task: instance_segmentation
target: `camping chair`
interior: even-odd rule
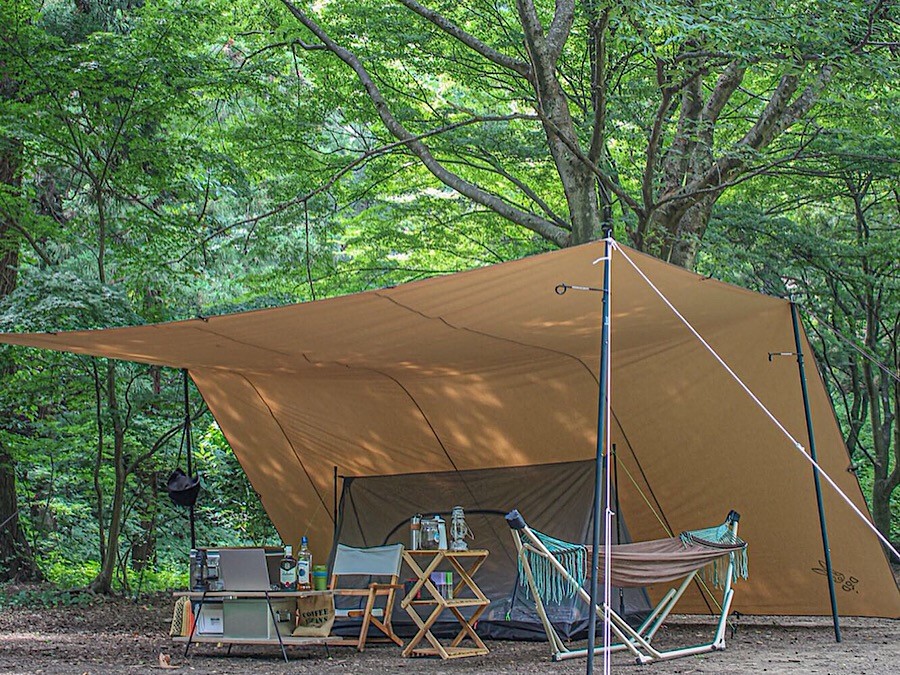
[[[685,532],[678,537],[611,546],[611,567],[612,585],[620,587],[640,587],[684,578],[677,589],[671,588],[638,628],[634,629],[616,611],[601,604],[594,607],[601,621],[608,609],[610,630],[620,642],[612,645],[595,647],[595,652],[629,650],[640,664],[725,649],[725,628],[733,597],[732,582],[739,577],[747,578],[746,543],[736,536],[739,514],[731,510],[724,524],[710,528]],[[515,509],[506,516],[518,554],[520,580],[534,599],[536,610],[547,635],[554,661],[587,655],[587,649],[568,650],[547,616],[543,602],[577,595],[590,606],[590,596],[582,586],[589,573],[590,547],[559,540],[529,528],[519,513]],[[689,585],[703,568],[708,568],[708,575],[715,586],[722,588],[721,610],[714,639],[703,645],[659,651],[650,644],[652,639]],[[600,551],[600,569],[605,565]]]
[[[363,618],[358,638],[344,640],[331,644],[342,644],[355,645],[360,652],[364,650],[370,624],[385,634],[386,638],[372,638],[380,640],[389,640],[402,647],[403,643],[392,629],[391,620],[396,591],[404,587],[398,583],[403,548],[402,544],[367,548],[355,548],[338,543],[329,587],[336,599],[343,597],[359,597],[358,608],[335,608],[335,619]],[[346,587],[342,584],[348,577],[369,577],[366,587],[360,588]],[[380,596],[385,598],[384,607],[375,607],[376,599]],[[371,577],[382,577],[388,579],[386,583],[371,582]]]

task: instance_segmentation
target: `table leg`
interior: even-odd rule
[[[283,655],[284,660],[287,664],[288,660],[285,647],[278,626],[278,622],[272,606],[268,590],[265,593],[267,605],[273,622],[273,626]]]
[[[432,595],[439,595],[436,588],[431,584],[430,577],[431,573],[437,568],[441,561],[441,556],[435,556],[426,568],[423,570],[413,558],[404,554],[405,561],[418,579],[404,599],[401,603],[401,607],[406,608],[409,604],[421,590],[423,586],[427,586]]]
[[[419,628],[418,632],[409,642],[402,652],[402,656],[406,657],[410,656],[422,639],[426,638],[431,645],[441,654],[442,658],[448,658],[444,648],[430,630],[445,607],[442,605],[438,604],[431,613],[426,621],[421,618],[413,607],[408,607],[407,612]]]
[[[457,572],[460,577],[460,582],[456,584],[453,590],[453,597],[459,597],[459,593],[466,587],[480,600],[484,602],[489,602],[489,600],[475,583],[472,577],[486,560],[486,556],[478,559],[471,567],[467,569],[455,558],[448,558],[451,565]]]
[[[463,627],[451,643],[450,647],[456,648],[462,641],[467,636],[475,643],[478,648],[486,649],[486,646],[474,630],[474,626],[479,618],[487,608],[487,605],[478,607],[470,618],[466,619],[462,613],[458,608],[454,607],[449,608]]]
[[[192,641],[204,602],[206,596],[207,590],[204,590],[199,601],[196,615],[192,615],[191,629],[189,634],[189,638],[186,644],[184,656],[186,658],[192,643]],[[191,602],[189,598],[187,602]]]

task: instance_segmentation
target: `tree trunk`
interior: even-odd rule
[[[0,523],[4,523],[0,529],[0,581],[38,581],[42,579],[42,575],[38,567],[19,521],[19,509],[17,497],[15,475],[15,461],[4,445],[0,445]]]
[[[0,580],[36,580],[42,577],[20,524],[15,472],[16,460],[6,447],[0,445]],[[18,258],[18,239],[13,224],[4,219],[0,219],[0,299],[14,292],[17,282]],[[0,183],[10,187],[17,193],[21,186],[21,175],[20,171],[23,149],[20,141],[0,136]],[[7,78],[0,78],[0,100],[14,97],[15,87]],[[10,368],[2,368],[0,372],[0,380],[11,373]]]
[[[895,402],[892,407],[891,394],[893,390],[895,396],[900,393],[898,385],[890,386],[883,375],[876,376],[874,367],[866,360],[864,367],[864,374],[868,397],[870,426],[873,438],[873,452],[875,460],[873,470],[872,499],[872,512],[874,523],[880,532],[889,538],[891,534],[891,495],[900,483],[900,469],[890,466],[892,451],[896,463],[898,448],[892,448],[892,440],[896,440],[896,434],[891,433],[897,421],[894,416]],[[875,341],[867,339],[867,346]]]
[[[135,477],[144,491],[140,499],[138,529],[140,533],[139,538],[132,547],[131,556],[132,567],[135,572],[139,572],[153,563],[156,551],[156,521],[158,496],[158,477],[155,471],[142,464],[135,470]]]
[[[117,386],[117,366],[115,360],[107,359],[106,374],[104,388],[107,409],[112,423],[113,441],[114,486],[106,539],[101,562],[101,570],[89,586],[92,591],[106,594],[112,592],[112,582],[119,556],[119,543],[122,527],[127,476],[126,461],[124,449],[125,433],[125,424],[118,405]],[[97,211],[98,237],[98,253],[97,257],[98,277],[101,283],[106,283],[105,256],[108,232],[108,224],[106,214],[104,186],[100,180],[95,180],[93,185]],[[103,447],[102,433],[98,441],[98,453],[102,453]],[[102,429],[101,411],[98,404],[98,429]],[[101,520],[100,527],[102,532],[103,524]],[[102,548],[105,542],[101,541]]]
[[[891,495],[895,486],[891,485],[889,480],[885,479],[877,479],[873,481],[872,494],[872,512],[874,524],[879,531],[887,537],[890,537],[891,529]]]
[[[554,161],[566,199],[571,227],[570,244],[579,244],[592,240],[599,225],[598,195],[595,186],[596,178],[591,168],[574,151],[580,144],[567,97],[559,80],[557,68],[563,46],[568,38],[574,16],[574,2],[567,0],[557,2],[552,24],[547,29],[541,22],[534,4],[529,0],[518,0],[516,5],[522,26],[526,48],[531,58],[532,72],[531,80],[551,155]]]
[[[93,592],[107,594],[112,592],[112,582],[118,560],[120,539],[125,498],[125,490],[127,478],[124,451],[124,427],[118,407],[118,400],[116,394],[117,368],[114,360],[108,360],[105,386],[108,406],[113,428],[113,462],[115,470],[115,478],[112,503],[109,512],[109,520],[104,553],[101,563],[101,569],[89,587]]]
[[[684,209],[674,208],[657,212],[653,218],[655,226],[653,230],[659,233],[660,237],[656,240],[651,239],[644,250],[663,260],[687,269],[693,269],[702,239],[707,229],[712,210],[718,196],[718,193],[710,193]]]

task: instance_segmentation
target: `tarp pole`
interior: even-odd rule
[[[182,369],[183,381],[184,411],[185,416],[184,429],[186,444],[187,466],[187,476],[193,477],[192,456],[192,444],[191,421],[189,393],[189,378],[187,369]],[[191,540],[191,548],[196,550],[195,513],[193,503],[189,507],[189,516]]]
[[[604,271],[602,301],[602,320],[600,354],[597,437],[595,465],[595,487],[594,491],[592,547],[590,582],[590,604],[586,667],[587,675],[593,675],[593,660],[596,632],[596,628],[597,584],[599,562],[601,498],[604,473],[604,458],[608,463],[608,453],[604,453],[606,434],[606,414],[608,395],[609,341],[609,322],[610,318],[609,297],[611,262],[611,232],[607,231],[604,250]],[[610,657],[604,649],[604,660]],[[608,555],[605,560],[605,564],[609,563]],[[609,609],[605,607],[604,612]]]
[[[616,449],[616,443],[611,444],[611,454],[613,470],[613,484],[614,500],[616,519],[616,544],[622,544],[622,539],[619,494],[618,481],[618,459]],[[625,619],[625,610],[624,587],[620,586],[618,589],[619,603],[619,614]]]
[[[818,467],[814,465],[813,473],[818,509],[830,598],[835,636],[836,642],[841,643],[841,636],[831,556]],[[808,435],[810,456],[814,462],[818,463],[814,432],[809,401],[797,307],[792,301],[790,304],[798,367],[804,406],[806,423]]]

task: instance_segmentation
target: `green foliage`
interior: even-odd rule
[[[101,0],[80,2],[11,0],[0,4],[0,158],[21,152],[21,182],[0,183],[0,238],[19,250],[17,289],[0,300],[0,330],[17,332],[86,329],[174,320],[328,297],[504,261],[552,248],[548,241],[443,187],[385,128],[354,74],[326,50],[302,48],[315,40],[279,3]],[[600,166],[630,195],[661,189],[660,166],[679,134],[680,95],[659,113],[660,87],[695,77],[708,93],[733,59],[748,67],[747,75],[716,122],[709,153],[744,153],[761,174],[729,186],[716,208],[698,261],[703,272],[775,294],[795,293],[821,322],[807,324],[867,496],[877,489],[874,457],[878,428],[858,379],[861,363],[851,348],[823,327],[826,321],[896,370],[898,291],[897,183],[900,152],[895,59],[880,58],[877,45],[853,50],[869,29],[872,42],[890,42],[884,18],[861,0],[817,3],[630,0],[623,3],[580,3],[558,70],[579,142],[587,145],[593,130],[592,25],[608,9],[605,151]],[[112,409],[103,390],[107,363],[80,356],[4,347],[2,353],[0,444],[13,454],[25,535],[48,578],[61,588],[80,588],[96,577],[115,481],[112,422],[120,414],[127,477],[115,589],[125,592],[184,585],[190,544],[187,511],[171,504],[162,487],[170,471],[185,464],[183,440],[171,430],[183,420],[180,374],[136,364],[117,364]],[[360,56],[392,110],[444,165],[510,204],[569,222],[568,206],[528,82],[490,63],[398,4],[337,0],[313,6],[329,33]],[[197,510],[198,544],[273,544],[278,537],[216,423],[206,414],[194,423],[194,460],[204,484]],[[794,126],[763,152],[733,147],[760,114],[783,75],[798,77],[798,90],[813,82],[823,63],[839,65],[807,124]],[[514,5],[482,0],[462,4],[438,0],[427,4],[504,55],[523,59],[523,34]],[[614,199],[617,237],[626,241],[639,224],[636,214]],[[79,603],[88,595],[47,592],[2,602]],[[657,165],[646,165],[648,137],[659,114],[661,146]],[[882,323],[867,328],[864,308],[867,288],[877,300]],[[861,199],[869,234],[861,238],[851,187]],[[549,20],[554,3],[540,2],[539,13]],[[887,471],[896,467],[896,454],[887,453]]]
[[[812,147],[819,154],[814,162],[799,160],[783,172],[774,173],[719,211],[702,262],[704,271],[780,296],[792,296],[799,303],[820,370],[833,401],[857,475],[879,528],[895,541],[900,540],[900,468],[900,430],[895,412],[900,401],[900,350],[900,247],[896,186],[900,177],[900,147],[897,143],[900,118],[894,110],[875,120],[862,116],[874,99],[881,103],[897,98],[895,93],[876,88],[845,95],[839,103],[827,101],[830,115],[821,119],[827,123]],[[855,109],[860,115],[851,119],[842,113]]]
[[[67,270],[51,269],[24,276],[15,291],[0,301],[0,329],[4,332],[47,332],[88,329],[115,326],[133,325],[142,322],[121,288],[100,283]]]

